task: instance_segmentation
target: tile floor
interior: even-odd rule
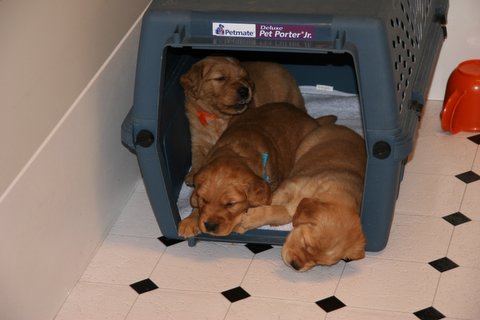
[[[203,242],[191,248],[184,242],[170,242],[162,237],[149,206],[144,187],[140,185],[82,277],[57,315],[56,320],[78,319],[143,319],[226,319],[286,319],[367,320],[404,319],[480,319],[480,176],[480,134],[462,133],[453,136],[442,132],[439,126],[440,101],[430,101],[426,107],[412,159],[407,166],[398,201],[389,243],[383,252],[369,253],[365,259],[349,263],[341,262],[331,267],[318,267],[306,273],[297,273],[282,263],[279,247]]]

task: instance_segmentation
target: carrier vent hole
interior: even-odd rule
[[[390,36],[393,54],[396,58],[393,62],[394,71],[397,93],[397,101],[400,111],[411,94],[412,86],[411,84],[414,68],[416,68],[417,58],[422,43],[423,35],[423,31],[428,22],[433,11],[431,10],[432,0],[399,0],[397,10],[390,18],[386,26],[390,28]]]

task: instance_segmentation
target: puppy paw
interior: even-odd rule
[[[192,187],[193,187],[193,177],[194,175],[191,170],[185,177],[184,181],[187,186]]]
[[[237,233],[242,234],[248,231],[249,230],[254,229],[257,227],[254,222],[255,222],[255,216],[251,213],[252,209],[249,209],[248,211],[242,214],[241,220],[239,224],[235,227],[233,231]]]
[[[233,229],[233,232],[240,234],[244,234],[245,232],[249,230],[249,229],[244,228],[241,224],[237,226]]]
[[[180,222],[178,228],[178,235],[184,238],[188,238],[197,235],[201,232],[198,226],[198,221],[196,218],[188,217],[181,221]]]

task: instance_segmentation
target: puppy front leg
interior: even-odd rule
[[[268,206],[261,206],[257,207],[249,208],[247,212],[242,215],[242,219],[240,224],[233,231],[239,233],[244,233],[249,230],[254,229],[266,225],[281,225],[289,223],[292,221],[292,216],[289,212],[286,207],[279,205],[272,205]]]
[[[208,144],[205,142],[201,144],[195,140],[196,141],[192,141],[192,146],[191,153],[192,151],[191,167],[185,178],[185,184],[190,187],[193,186],[193,177],[203,165],[205,161],[208,152],[213,145]]]
[[[187,238],[192,237],[201,233],[200,228],[199,230],[198,224],[199,216],[198,209],[194,208],[189,216],[181,221],[180,222],[178,228],[178,235],[184,238]]]

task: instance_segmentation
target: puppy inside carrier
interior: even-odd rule
[[[338,116],[338,123],[351,128],[364,137],[367,157],[361,216],[367,251],[380,251],[387,244],[397,198],[406,160],[412,149],[420,114],[425,101],[442,44],[446,34],[446,18],[449,0],[371,0],[361,1],[339,0],[309,1],[305,0],[283,1],[266,0],[252,4],[235,1],[159,1],[154,0],[144,16],[139,49],[133,106],[122,126],[122,141],[137,157],[151,205],[163,235],[168,238],[180,239],[177,233],[179,221],[190,213],[189,196],[190,189],[183,182],[191,164],[191,145],[189,125],[185,112],[185,98],[180,78],[193,64],[210,55],[230,56],[242,61],[266,61],[280,63],[294,76],[301,90],[308,113],[314,117],[331,114]],[[281,228],[265,227],[223,237],[201,234],[188,240],[192,245],[198,240],[221,241],[281,245],[288,233],[288,226]]]

